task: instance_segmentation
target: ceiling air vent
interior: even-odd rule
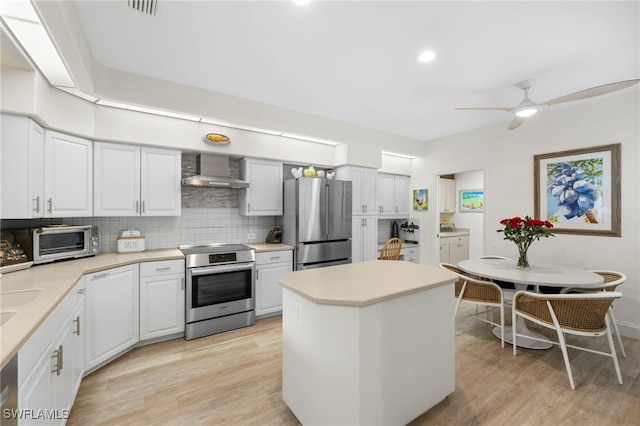
[[[127,6],[135,10],[154,17],[156,10],[158,0],[126,0]]]

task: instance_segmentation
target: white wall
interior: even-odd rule
[[[423,186],[429,188],[430,208],[427,212],[413,213],[421,219],[421,262],[434,264],[438,215],[433,205],[436,192],[436,175],[457,170],[485,169],[484,182],[486,208],[484,214],[484,252],[516,257],[517,253],[514,243],[498,239],[495,248],[490,247],[492,238],[502,218],[528,214],[533,216],[533,155],[615,143],[621,143],[622,236],[618,238],[593,236],[560,234],[534,243],[529,252],[531,262],[564,264],[587,269],[601,268],[623,271],[628,277],[627,283],[618,289],[624,293],[624,298],[614,304],[618,321],[623,325],[622,333],[640,339],[640,222],[638,218],[640,191],[640,175],[638,165],[640,161],[640,90],[636,88],[586,101],[550,108],[533,117],[516,130],[507,130],[508,118],[503,125],[452,136],[427,143],[425,156],[413,161],[412,187]]]

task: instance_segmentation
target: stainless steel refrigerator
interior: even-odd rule
[[[351,263],[352,209],[352,183],[348,181],[330,180],[323,178],[302,178],[284,181],[284,213],[282,242],[294,246],[294,266],[295,270],[307,269]]]

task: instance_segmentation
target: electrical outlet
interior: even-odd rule
[[[302,324],[302,308],[300,304],[296,302],[295,307],[295,318],[296,322],[300,325]]]
[[[497,246],[497,241],[496,239],[492,239],[491,243],[491,247],[494,248],[498,247]]]
[[[248,233],[247,235],[247,239],[251,241],[251,240],[255,240],[256,236],[255,233]]]

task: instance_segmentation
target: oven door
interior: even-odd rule
[[[194,268],[187,268],[186,321],[187,323],[209,319],[252,310],[255,308],[255,262]]]

